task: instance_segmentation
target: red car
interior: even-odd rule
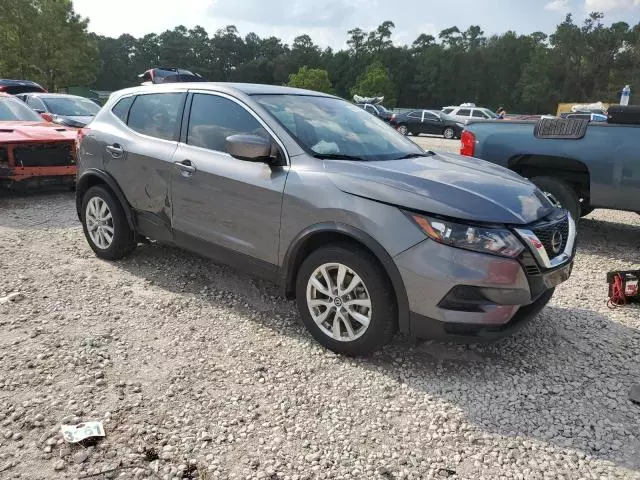
[[[71,186],[75,183],[76,169],[75,150],[76,130],[43,121],[42,117],[17,98],[11,95],[0,93],[0,187],[18,187],[49,184],[66,184]]]

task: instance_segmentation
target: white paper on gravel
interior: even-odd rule
[[[104,437],[105,434],[102,422],[87,422],[77,425],[62,425],[61,430],[64,440],[69,443],[76,443],[90,437]]]

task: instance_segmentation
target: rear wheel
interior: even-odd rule
[[[540,176],[532,178],[531,181],[543,192],[550,198],[550,200],[558,206],[569,211],[575,221],[581,217],[581,207],[579,198],[577,193],[568,183],[553,177]]]
[[[444,138],[447,139],[454,139],[455,137],[455,130],[451,127],[446,127],[443,133]]]
[[[296,289],[297,304],[304,324],[315,339],[325,347],[337,353],[353,356],[366,355],[379,349],[391,340],[397,328],[397,309],[390,281],[382,268],[370,254],[361,248],[347,244],[334,244],[319,249],[310,254],[300,267],[297,278]]]
[[[397,127],[397,131],[403,135],[407,135],[410,133],[406,124],[402,124]]]
[[[137,247],[137,236],[128,223],[123,208],[110,190],[103,186],[99,185],[89,188],[83,197],[82,208],[82,223],[85,236],[90,246],[98,257],[109,260],[117,260],[130,254]]]

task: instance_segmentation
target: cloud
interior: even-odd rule
[[[315,2],[311,3],[303,0],[273,0],[256,2],[248,1],[243,2],[224,0],[215,0],[206,13],[212,17],[217,18],[233,19],[237,21],[243,21],[270,26],[325,27],[334,27],[342,25],[347,21],[352,21],[358,9],[362,4],[362,0],[325,0],[320,8]]]
[[[549,11],[566,12],[570,10],[569,4],[569,0],[551,0],[545,5],[544,9]]]
[[[588,11],[592,11],[607,12],[615,10],[629,9],[631,8],[640,7],[640,0],[585,0],[585,9]]]

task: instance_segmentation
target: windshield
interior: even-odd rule
[[[316,156],[340,159],[351,159],[373,161],[398,159],[411,155],[426,155],[423,150],[380,120],[358,107],[344,100],[335,98],[295,95],[256,95],[252,97],[270,112],[307,151]]]
[[[482,111],[488,115],[489,115],[490,118],[496,118],[498,117],[496,113],[488,109],[479,109]]]
[[[68,116],[95,116],[101,108],[90,100],[85,98],[63,97],[41,97],[50,112],[57,115]]]
[[[25,121],[42,122],[43,118],[29,107],[25,105],[22,101],[15,98],[0,98],[0,121]]]

